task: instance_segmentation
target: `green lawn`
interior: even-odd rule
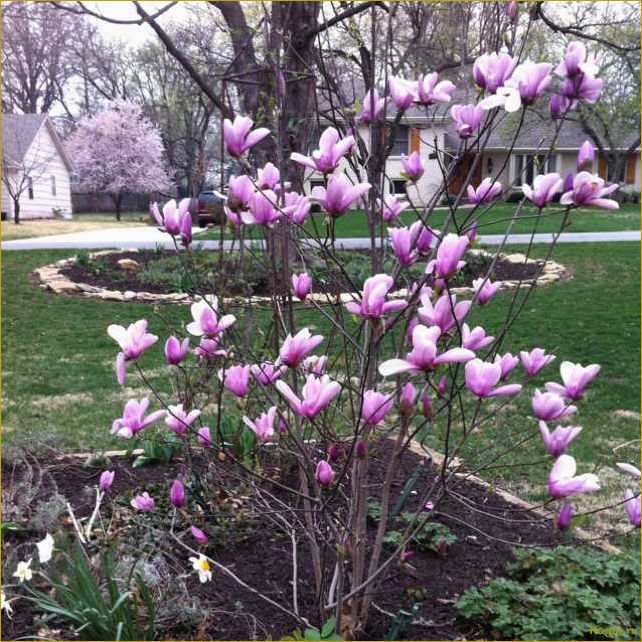
[[[565,231],[574,232],[640,230],[640,205],[628,203],[620,206],[619,210],[612,211],[593,209],[581,209],[573,212],[570,217],[570,222]],[[479,217],[478,228],[480,234],[497,234],[505,232],[516,208],[515,204],[500,203],[492,206]],[[338,219],[335,224],[335,233],[337,237],[366,237],[368,233],[363,211],[355,210],[346,214]],[[537,232],[557,232],[563,219],[559,206],[554,206],[537,220]],[[524,207],[520,216],[512,226],[511,233],[530,233],[534,227],[536,211],[533,207]],[[323,237],[327,233],[323,214],[316,212],[306,223],[306,229],[313,234],[315,223],[317,232]],[[433,213],[429,220],[431,226],[437,228],[444,222],[447,212],[441,210]],[[218,240],[221,234],[218,227],[199,236],[198,240]],[[415,212],[406,212],[402,216],[403,223],[408,225],[416,220]],[[249,227],[250,238],[261,238],[261,230]],[[458,221],[461,225],[469,214],[466,210],[459,210]]]

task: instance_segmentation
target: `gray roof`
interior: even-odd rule
[[[47,119],[47,114],[22,114],[2,113],[2,154],[5,159],[11,162],[20,163],[23,159],[41,126],[43,122]]]

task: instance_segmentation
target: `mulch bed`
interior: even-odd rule
[[[456,493],[438,503],[439,519],[459,538],[443,556],[416,550],[410,566],[394,565],[375,602],[364,639],[383,640],[393,620],[389,614],[411,607],[413,600],[405,590],[423,588],[425,595],[417,616],[424,622],[406,627],[400,639],[421,640],[473,638],[479,634],[458,617],[454,602],[469,586],[484,584],[490,579],[501,574],[512,557],[512,545],[499,540],[507,540],[517,544],[551,546],[561,541],[558,533],[534,514],[508,502],[475,483],[459,480],[455,488]],[[194,576],[188,580],[189,591],[213,609],[220,609],[221,616],[209,618],[198,630],[165,630],[162,639],[208,639],[235,640],[252,639],[247,617],[229,617],[241,603],[243,612],[251,614],[261,625],[257,630],[259,636],[269,634],[275,640],[291,633],[299,625],[216,570],[213,581],[202,586]],[[290,604],[291,584],[290,540],[282,532],[276,531],[265,518],[258,516],[259,522],[247,538],[236,544],[223,543],[208,551],[217,561],[231,569],[247,582],[281,603]],[[87,516],[93,507],[93,496],[84,490],[96,484],[103,467],[89,467],[72,458],[42,461],[60,493],[70,498],[77,516]],[[113,458],[109,466],[117,474],[111,495],[123,493],[125,498],[153,484],[169,485],[184,464],[180,460],[168,465],[153,465],[135,469],[123,458]],[[3,638],[8,639],[35,635],[30,607],[25,600],[19,600],[13,620],[3,617]],[[371,464],[370,469],[371,498],[376,500],[391,452],[391,443],[384,439],[370,449]],[[305,547],[301,545],[299,594],[301,612],[314,620],[311,566],[307,561]],[[399,493],[423,458],[408,450],[403,456],[393,487],[394,495]],[[424,458],[425,470],[416,487],[419,494],[435,479],[438,469]],[[40,539],[43,533],[8,533],[3,546]],[[404,509],[413,510],[418,500],[412,495]],[[9,480],[12,469],[3,463],[3,478]],[[376,523],[370,523],[370,535],[374,538]]]
[[[124,258],[136,261],[143,268],[163,258],[175,255],[175,252],[143,250],[138,252],[116,252],[96,258],[103,269],[98,273],[85,265],[74,264],[61,269],[62,274],[72,281],[97,287],[122,291],[143,292],[158,294],[179,293],[181,289],[161,283],[140,280],[138,272],[122,270],[117,263]],[[210,289],[224,296],[267,296],[271,294],[269,277],[265,270],[257,275],[256,269],[250,281],[251,290],[247,281],[239,278],[239,269],[237,264],[233,262],[223,264],[223,274],[220,273],[217,255],[212,254],[211,269],[217,273]],[[539,272],[542,262],[513,263],[500,257],[497,261],[491,276],[492,280],[532,280]],[[334,295],[354,290],[345,276],[338,268],[333,268],[323,286],[323,292]],[[471,286],[473,280],[486,274],[487,267],[485,262],[477,262],[465,268],[463,281],[456,286]],[[354,251],[343,251],[339,256],[360,255],[368,255],[367,251]],[[118,280],[112,277],[113,272],[119,274]],[[320,291],[318,282],[316,291]]]

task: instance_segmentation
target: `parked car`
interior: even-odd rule
[[[218,191],[210,190],[212,191],[202,191],[197,198],[197,223],[200,227],[204,227],[209,224],[220,224],[224,216],[224,205],[226,197]]]

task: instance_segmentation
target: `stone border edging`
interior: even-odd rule
[[[114,301],[134,301],[144,303],[159,303],[188,305],[194,302],[194,298],[184,293],[156,293],[113,290],[80,282],[72,281],[62,273],[62,269],[74,264],[78,260],[75,256],[35,269],[33,273],[39,280],[40,288],[58,294]],[[570,270],[561,264],[548,260],[545,265],[543,272],[536,281],[537,286],[546,285],[554,282],[571,278]],[[352,293],[345,292],[338,295],[312,294],[308,297],[319,304],[344,303],[354,300],[356,296]],[[270,302],[270,297],[264,296],[241,297],[237,296],[225,299],[223,303],[229,305],[258,304]],[[535,259],[526,259],[526,255],[519,253],[499,254],[504,260],[514,263],[538,263]],[[107,250],[90,253],[90,258],[125,252],[139,252],[135,249],[128,250]],[[516,289],[520,284],[519,280],[507,280],[502,282],[500,290]],[[470,286],[451,288],[453,294],[473,294],[474,288]],[[390,293],[390,298],[404,298],[409,294],[405,288]],[[469,251],[478,255],[491,254],[484,250],[474,249]],[[528,287],[528,282],[521,282],[522,287]]]

